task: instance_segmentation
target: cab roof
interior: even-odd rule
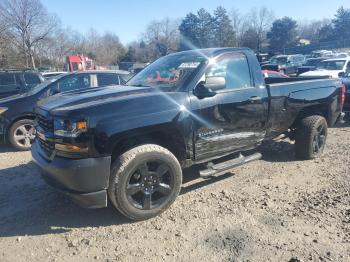
[[[177,52],[169,55],[175,55],[184,54],[193,55],[198,54],[207,57],[214,57],[223,53],[228,52],[237,52],[241,51],[246,52],[253,52],[251,49],[247,48],[208,48],[204,49],[194,49],[185,51]]]

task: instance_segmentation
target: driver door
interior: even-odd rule
[[[220,90],[211,90],[217,92],[214,96],[201,99],[197,97],[193,97],[192,104],[199,109],[195,121],[196,125],[194,137],[195,155],[195,160],[202,160],[243,150],[253,147],[264,139],[268,112],[268,94],[265,87],[255,87],[252,78],[247,58],[243,53],[225,53],[217,59],[216,63],[209,67],[205,75],[206,82],[210,82],[210,78],[223,78],[225,85],[219,84]]]

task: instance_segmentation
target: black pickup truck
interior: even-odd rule
[[[36,108],[37,118],[37,138],[32,147],[32,155],[46,181],[69,195],[82,206],[91,208],[106,207],[108,196],[115,207],[123,214],[133,220],[141,220],[156,216],[168,208],[179,194],[182,182],[182,169],[198,163],[209,163],[199,174],[205,178],[227,171],[234,167],[260,158],[261,154],[254,151],[263,141],[283,134],[295,141],[295,150],[297,158],[312,159],[321,154],[325,146],[328,126],[333,126],[342,116],[343,89],[340,80],[334,79],[307,80],[300,78],[264,79],[258,62],[253,52],[248,49],[217,49],[193,50],[169,55],[156,61],[132,78],[126,86],[69,92],[41,100]]]

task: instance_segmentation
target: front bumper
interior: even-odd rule
[[[109,182],[110,169],[111,161],[111,157],[92,158],[80,159],[70,159],[58,157],[54,157],[52,160],[45,157],[45,154],[36,140],[33,144],[31,150],[33,159],[39,168],[43,178],[48,184],[70,196],[74,202],[83,207],[90,208],[98,208],[107,206],[107,190]]]

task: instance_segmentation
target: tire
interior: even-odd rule
[[[14,147],[19,150],[24,151],[30,150],[32,142],[34,141],[35,135],[34,121],[30,119],[22,119],[12,124],[11,128],[9,130],[9,141],[13,147]]]
[[[296,131],[295,144],[295,149],[296,157],[300,159],[310,160],[316,158],[322,154],[326,144],[327,132],[327,123],[325,118],[321,116],[316,115],[312,116],[306,117],[302,119]]]
[[[108,192],[109,197],[114,206],[125,216],[132,220],[144,220],[159,215],[168,208],[174,202],[180,191],[182,183],[182,172],[180,164],[174,155],[166,149],[160,146],[153,144],[146,144],[132,148],[124,153],[112,163],[109,187]]]

